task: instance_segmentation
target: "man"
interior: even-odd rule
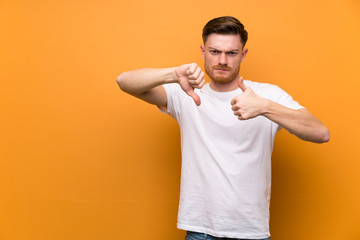
[[[205,62],[205,70],[210,79],[210,83],[205,84],[204,73],[198,65],[194,63],[172,68],[156,69],[143,69],[122,73],[116,80],[123,91],[157,106],[168,113],[179,122],[181,132],[182,164],[181,186],[178,217],[178,228],[188,230],[186,239],[269,239],[269,213],[271,170],[271,156],[275,134],[282,128],[304,140],[320,143],[329,141],[329,131],[317,118],[291,98],[288,94],[275,85],[253,82],[239,76],[240,65],[244,60],[248,50],[245,46],[247,39],[247,32],[239,21],[232,17],[219,17],[208,22],[203,29],[203,39],[204,43],[201,47],[201,54]]]

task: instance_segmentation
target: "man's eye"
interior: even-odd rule
[[[213,54],[214,54],[214,55],[219,53],[219,51],[215,50],[210,50],[210,53]]]
[[[236,52],[228,52],[227,54],[231,56],[234,56],[238,53]]]

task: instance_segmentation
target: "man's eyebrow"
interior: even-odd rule
[[[227,52],[238,52],[240,50],[238,49],[235,49],[226,51]]]
[[[237,52],[240,50],[238,49],[233,49],[225,51],[226,52]],[[222,52],[222,51],[218,49],[213,47],[209,47],[210,50],[214,50]]]

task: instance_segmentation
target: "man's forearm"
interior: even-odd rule
[[[277,123],[284,128],[301,139],[304,140],[319,143],[328,142],[330,137],[328,129],[313,115],[305,109],[296,110],[290,109],[286,107],[272,101],[268,100],[266,106],[265,112],[263,115],[269,119]]]
[[[160,69],[146,68],[144,69],[140,69],[122,73],[117,78],[117,82],[121,89],[126,92],[132,95],[138,95],[148,91],[160,85],[164,84],[177,82],[177,77],[174,68],[162,68]]]

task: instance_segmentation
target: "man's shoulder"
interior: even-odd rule
[[[245,84],[251,88],[254,92],[260,96],[271,100],[286,106],[290,107],[289,102],[293,103],[294,102],[291,96],[285,91],[276,85],[268,83],[263,83],[250,81],[246,81]],[[296,101],[297,107],[301,107]]]
[[[258,82],[253,81],[249,80],[244,80],[245,85],[249,86],[251,88],[256,92],[266,94],[272,94],[281,93],[282,89],[276,85],[268,83]]]

